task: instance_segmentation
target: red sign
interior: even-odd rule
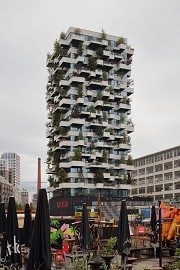
[[[68,201],[57,201],[57,207],[60,208],[68,208]]]

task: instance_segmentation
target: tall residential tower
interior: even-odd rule
[[[54,46],[54,53],[48,55],[47,62],[47,66],[49,74],[47,86],[47,92],[46,96],[48,113],[47,134],[47,138],[49,138],[48,149],[48,156],[47,161],[50,186],[49,191],[53,192],[54,196],[57,194],[66,196],[87,195],[96,195],[99,190],[102,196],[119,197],[127,197],[130,181],[129,173],[133,168],[130,153],[131,147],[129,134],[134,130],[133,124],[130,117],[131,111],[131,101],[130,97],[134,91],[131,76],[131,68],[132,58],[134,51],[124,38],[106,34],[102,29],[101,33],[70,27],[67,33],[61,33],[60,39],[55,41]]]

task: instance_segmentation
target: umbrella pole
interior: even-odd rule
[[[100,198],[100,192],[98,192],[98,223],[97,238],[97,253],[100,254],[100,222],[101,218],[100,207],[101,200],[100,202],[101,199]]]

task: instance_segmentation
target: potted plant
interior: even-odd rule
[[[110,237],[107,241],[107,242],[106,246],[102,247],[100,253],[101,251],[101,257],[105,260],[107,268],[109,269],[110,268],[110,264],[111,260],[115,257],[116,252],[115,248],[117,239],[117,237]]]

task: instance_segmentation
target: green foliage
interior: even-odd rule
[[[98,57],[102,57],[103,55],[103,49],[104,48],[100,47],[96,50],[96,53]]]
[[[102,80],[106,81],[108,79],[107,74],[108,73],[104,72],[102,74]]]
[[[97,61],[95,57],[91,56],[88,58],[88,68],[92,71],[94,71],[96,69],[97,65]]]
[[[114,172],[113,168],[109,168],[109,172],[111,176],[114,176],[115,175]]]
[[[103,163],[107,162],[108,157],[108,153],[107,150],[103,149],[102,154],[102,162],[105,162]]]
[[[78,140],[83,140],[83,135],[82,131],[80,131],[78,136]]]
[[[101,31],[101,38],[102,40],[106,40],[106,34],[103,28]]]
[[[53,244],[58,245],[61,240],[62,242],[63,238],[63,232],[59,229],[56,231],[51,233],[50,236],[50,243]]]
[[[48,61],[51,57],[51,54],[49,53],[47,53],[47,59]]]
[[[117,237],[112,237],[108,239],[107,242],[106,246],[102,247],[101,249],[101,253],[104,254],[108,254],[106,255],[111,254],[116,254],[115,247],[117,239]]]
[[[77,92],[79,97],[82,97],[83,93],[83,88],[82,84],[79,84],[77,87]]]
[[[73,155],[72,160],[78,161],[82,160],[82,152],[80,148],[81,147],[77,147],[74,151],[74,157]]]
[[[104,128],[101,126],[96,126],[95,131],[96,135],[100,137],[102,137]]]
[[[120,157],[120,164],[125,164],[125,156],[122,154]]]
[[[122,36],[118,38],[118,43],[120,44],[124,44],[125,42],[125,38],[123,38]]]
[[[106,112],[103,112],[103,121],[107,122],[105,121],[107,121],[107,116]]]
[[[127,165],[133,165],[133,160],[131,155],[128,155]]]
[[[60,39],[64,39],[65,41],[66,37],[66,34],[63,32],[61,32],[60,37]]]
[[[76,104],[73,108],[71,113],[71,117],[74,118],[78,118],[80,115],[81,110],[78,104]]]
[[[58,41],[56,40],[55,39],[54,46],[54,51],[55,57],[59,56],[61,54],[62,50],[62,49]]]
[[[104,181],[104,179],[103,170],[99,168],[95,170],[94,175],[94,179],[95,183],[103,183]]]
[[[80,35],[81,33],[80,29],[78,28],[77,27],[74,31],[75,36],[76,35]]]
[[[78,45],[77,52],[79,56],[82,56],[83,52],[82,42],[81,41]]]
[[[90,107],[90,112],[92,113],[96,113],[96,110],[94,106],[92,104]]]

